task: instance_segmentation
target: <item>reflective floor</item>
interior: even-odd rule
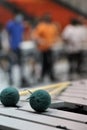
[[[21,86],[21,78],[20,71],[21,71],[19,66],[17,65],[13,66],[12,71],[12,78],[13,82],[12,86],[17,87],[27,87],[42,85],[53,83],[49,78],[47,75],[44,77],[43,81],[38,82],[40,81],[39,80],[41,72],[41,65],[37,63],[36,64],[34,68],[34,72],[33,69],[32,64],[27,64],[26,66],[26,63],[23,67],[23,76],[24,76],[27,83],[28,84],[25,84]],[[62,59],[62,60],[55,62],[54,67],[54,74],[57,80],[56,82],[61,82],[70,80],[74,80],[85,79],[87,78],[87,73],[85,73],[85,72],[78,75],[77,73],[73,73],[70,75],[68,74],[69,70],[69,64],[67,60],[66,59]],[[0,68],[0,87],[5,87],[9,86],[9,76],[8,72],[7,72]]]

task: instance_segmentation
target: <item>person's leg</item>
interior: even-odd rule
[[[76,54],[75,53],[69,54],[67,58],[68,58],[69,66],[69,75],[68,73],[69,78],[68,76],[69,80],[73,80],[74,76],[73,78],[73,74],[75,74],[75,69],[76,71],[75,67],[76,69]]]
[[[48,50],[47,55],[47,72],[49,76],[52,81],[56,81],[56,78],[54,77],[53,66],[53,62],[52,51],[50,50]]]
[[[41,57],[42,55],[42,70],[41,74],[41,78],[42,80],[47,72],[47,52],[42,52]]]
[[[13,67],[16,62],[17,59],[13,50],[11,50],[8,54],[9,67],[8,69],[9,77],[9,84],[12,85],[13,85],[13,84],[12,71]]]
[[[20,83],[21,87],[24,86],[22,87],[30,86],[30,84],[31,83],[27,82],[27,80],[24,74],[24,63],[21,51],[19,48],[15,51],[17,59],[17,64],[18,64],[20,69],[20,73],[21,79],[20,78],[21,85]]]
[[[82,59],[82,52],[78,52],[77,55],[77,70],[76,70],[79,75],[81,72]]]
[[[8,55],[9,63],[9,67],[8,71],[9,75],[9,82],[11,86],[13,83],[13,79],[14,81],[13,77],[14,73],[13,75],[13,68],[16,64],[17,65],[20,67],[20,63],[21,65],[20,60],[21,60],[20,57],[20,53],[18,49],[14,50],[11,50]],[[20,71],[21,73],[22,68]],[[21,75],[21,74],[20,73],[20,75]]]
[[[81,64],[81,72],[83,75],[87,75],[87,50],[83,50],[82,53],[82,57],[81,61],[82,59]]]
[[[68,54],[67,57],[69,64],[70,68],[69,66],[69,74],[72,74],[73,72],[73,63],[74,65],[73,60],[73,54]]]

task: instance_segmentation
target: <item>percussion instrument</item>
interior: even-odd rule
[[[18,107],[4,107],[0,102],[0,130],[46,130],[87,130],[87,80],[79,80],[81,81],[67,82],[66,82],[55,84],[39,87],[30,88],[22,89],[19,90],[20,98],[20,100],[17,106]],[[35,91],[36,90],[41,90],[39,89],[43,89],[47,91],[48,91],[51,96],[52,100],[51,106],[46,111],[42,113],[38,113],[36,112],[30,107],[29,102],[27,99],[31,93]]]

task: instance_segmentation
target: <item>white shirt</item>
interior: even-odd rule
[[[84,35],[83,26],[79,25],[78,26],[68,25],[64,30],[62,34],[62,38],[68,41],[68,43],[66,43],[66,51],[69,53],[77,52],[81,50],[82,50],[82,44],[84,39]]]
[[[87,51],[87,26],[85,24],[83,27],[83,34],[84,32],[83,38],[82,49]]]

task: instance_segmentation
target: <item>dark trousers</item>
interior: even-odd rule
[[[10,61],[12,65],[16,64],[20,65],[21,63],[21,53],[20,49],[15,49],[17,50],[11,50],[9,57]]]
[[[78,72],[76,73],[81,73],[81,67],[82,57],[82,53],[81,52],[77,52],[77,53],[68,54],[68,56],[67,56],[70,66],[70,68],[69,73]]]
[[[87,75],[87,50],[83,50],[82,53],[82,71],[85,75],[86,72]]]
[[[49,76],[51,80],[55,80],[53,73],[53,64],[52,55],[52,51],[50,50],[46,51],[41,53],[42,59],[42,71],[41,78],[43,78],[47,73],[48,75]]]

